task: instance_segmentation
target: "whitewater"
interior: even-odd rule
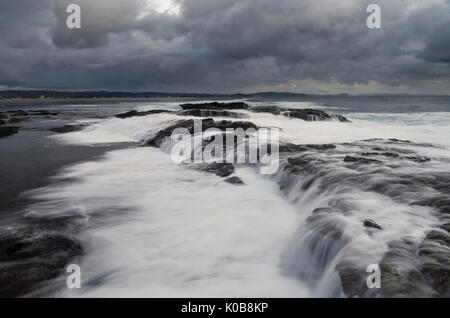
[[[78,230],[73,234],[83,247],[83,253],[70,261],[80,266],[82,273],[82,288],[74,290],[65,289],[65,274],[43,286],[43,293],[50,296],[79,297],[344,297],[340,267],[364,269],[370,264],[379,264],[391,249],[393,242],[405,238],[417,249],[429,232],[444,223],[429,206],[410,204],[418,195],[418,191],[396,193],[370,190],[374,184],[404,175],[424,175],[450,172],[450,112],[352,112],[344,114],[352,123],[332,121],[314,122],[241,110],[250,118],[244,119],[259,126],[281,128],[280,142],[301,145],[337,145],[333,153],[309,153],[305,159],[328,163],[326,167],[313,177],[301,174],[292,174],[292,165],[286,156],[280,171],[272,176],[260,175],[254,166],[238,166],[234,175],[245,183],[240,186],[226,183],[218,176],[172,163],[169,147],[158,149],[142,145],[178,118],[175,114],[160,114],[122,119],[112,117],[75,121],[74,124],[89,124],[80,131],[50,137],[52,141],[62,145],[80,145],[89,146],[127,144],[123,149],[113,150],[96,159],[67,166],[54,176],[50,185],[25,193],[36,202],[25,208],[25,215],[50,218],[75,217]],[[368,140],[380,139],[380,147],[392,147],[386,141],[393,138],[414,142],[414,156],[432,158],[426,163],[414,161],[377,168],[375,172],[365,167],[350,170],[342,161],[342,153],[359,152],[374,145]],[[139,111],[158,109],[178,110],[179,101],[138,105],[133,108]],[[322,104],[309,102],[274,102],[278,107],[322,109]],[[361,224],[368,219],[373,219],[384,227],[382,231],[368,230]],[[395,144],[395,152],[409,154],[411,145],[407,143]],[[402,258],[398,263],[401,271],[408,271],[417,260],[406,261]],[[247,102],[253,106],[264,106],[267,102]],[[329,233],[332,228],[336,235],[319,235],[322,230]],[[423,188],[423,195],[434,190]],[[227,118],[214,118],[218,120],[238,120]]]

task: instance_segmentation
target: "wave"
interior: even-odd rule
[[[84,227],[78,239],[85,248],[85,254],[75,261],[80,262],[85,285],[79,292],[59,288],[61,281],[53,282],[53,295],[67,296],[236,297],[435,296],[447,291],[436,279],[445,264],[435,258],[447,247],[437,242],[446,236],[441,232],[447,221],[441,210],[447,207],[450,158],[447,126],[434,124],[435,117],[428,122],[412,125],[406,120],[385,120],[390,114],[350,114],[353,123],[327,122],[310,122],[269,114],[238,110],[259,127],[281,127],[281,168],[275,176],[262,178],[254,167],[236,167],[235,175],[244,182],[243,186],[228,184],[219,177],[172,163],[169,155],[170,145],[158,149],[139,147],[113,151],[98,161],[74,165],[61,172],[52,186],[36,190],[28,195],[37,202],[29,207],[27,214],[50,218],[77,216],[76,221]],[[165,113],[142,117],[105,119],[78,132],[52,137],[63,143],[87,144],[132,142],[142,146],[162,129],[179,119],[178,115]],[[365,284],[369,264],[380,264],[385,272],[382,291],[368,291]],[[430,259],[436,266],[430,269]]]

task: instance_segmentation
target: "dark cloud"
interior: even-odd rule
[[[176,0],[178,14],[150,6],[146,0],[16,0],[0,3],[0,86],[63,89],[94,89],[217,92],[232,92],[264,89],[319,92],[347,91],[357,93],[390,91],[433,93],[447,93],[450,86],[450,3],[443,0],[376,0],[382,9],[382,30],[369,30],[366,25],[366,6],[373,1],[345,0],[338,2],[330,0]],[[66,8],[69,3],[78,3],[82,9],[82,30],[71,30],[66,27]]]

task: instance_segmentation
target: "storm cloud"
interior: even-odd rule
[[[450,2],[443,0],[344,0],[340,1],[322,0],[115,0],[16,0],[0,2],[0,87],[7,88],[70,89],[186,92],[248,92],[265,90],[316,93],[413,93],[448,94],[450,87]],[[367,6],[371,3],[378,3],[382,10],[382,29],[370,29],[366,26]],[[79,4],[82,11],[82,29],[68,29],[66,7],[71,3]]]

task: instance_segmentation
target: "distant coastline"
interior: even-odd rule
[[[391,97],[421,96],[438,97],[450,97],[450,95],[424,95],[402,94],[365,94],[351,95],[346,93],[336,94],[311,94],[283,92],[270,92],[238,93],[225,94],[217,93],[178,93],[156,92],[143,92],[87,91],[61,91],[39,90],[5,90],[0,92],[0,100],[5,101],[13,101],[24,100],[22,101],[51,100],[59,101],[64,100],[73,100],[77,101],[90,100],[150,100],[173,99],[181,98],[184,99],[222,99],[226,100],[237,99],[255,99],[259,98],[264,99],[293,99],[298,100],[316,97],[372,97],[370,96],[378,97],[382,96]]]

